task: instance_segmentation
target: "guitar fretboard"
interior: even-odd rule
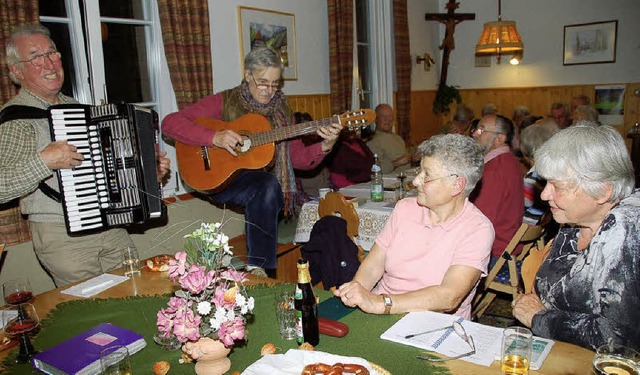
[[[317,130],[318,128],[328,126],[332,123],[340,123],[340,117],[336,115],[325,119],[307,122],[284,127],[276,129],[271,129],[266,131],[254,133],[247,136],[251,141],[252,147],[255,147],[284,140],[311,133]]]

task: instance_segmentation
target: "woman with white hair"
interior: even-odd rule
[[[472,138],[458,134],[435,135],[419,146],[422,154],[421,171],[413,181],[419,196],[404,199],[398,202],[373,247],[359,268],[353,280],[342,285],[334,292],[347,306],[358,307],[365,312],[377,314],[401,313],[424,310],[454,313],[467,319],[471,317],[471,303],[480,277],[486,275],[494,234],[492,225],[488,218],[467,199],[482,175],[484,164],[482,153]]]
[[[518,297],[514,302],[514,316],[533,331],[536,335],[573,343],[591,349],[597,348],[610,340],[640,350],[640,201],[640,190],[634,190],[633,167],[624,141],[616,130],[611,127],[576,126],[561,130],[535,152],[536,170],[548,181],[541,198],[548,201],[554,218],[558,223],[566,224],[555,237],[548,257],[541,266],[536,277],[536,292]]]

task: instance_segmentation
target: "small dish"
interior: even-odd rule
[[[180,349],[182,344],[177,340],[175,336],[172,336],[168,338],[164,337],[162,332],[156,332],[153,337],[154,342],[162,347],[163,350],[168,351],[174,351]]]

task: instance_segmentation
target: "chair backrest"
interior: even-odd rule
[[[336,192],[328,192],[325,197],[320,199],[318,209],[318,213],[321,218],[328,215],[339,216],[347,222],[347,235],[353,240],[358,236],[359,217],[354,205],[351,203],[346,201],[345,197],[341,194]]]
[[[540,224],[536,225],[531,225],[523,223],[516,232],[505,249],[502,255],[490,270],[488,275],[485,280],[480,282],[473,303],[473,309],[472,316],[477,317],[481,316],[496,296],[495,291],[512,294],[514,298],[519,292],[520,279],[519,270],[522,260],[528,253],[532,247],[537,246],[541,248],[544,244],[543,238],[545,231],[544,226]],[[523,244],[522,252],[516,257],[513,253],[520,244]],[[506,262],[507,266],[506,270],[502,269]]]
[[[550,250],[554,240],[550,240],[544,247],[536,247],[531,249],[528,256],[523,260],[521,268],[521,275],[525,294],[531,293],[534,289],[535,277],[541,264],[546,258]]]

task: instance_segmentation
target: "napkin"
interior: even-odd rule
[[[93,278],[64,290],[60,293],[69,294],[75,296],[87,298],[97,294],[127,280],[127,277],[109,274],[103,274]]]
[[[374,371],[366,360],[358,357],[349,357],[341,356],[319,351],[309,351],[290,349],[284,354],[266,355],[248,367],[242,374],[243,375],[283,374],[284,375],[299,375],[305,366],[310,364],[319,363],[333,364],[337,363],[350,364],[358,364],[367,368],[372,375],[380,375],[378,372]]]

